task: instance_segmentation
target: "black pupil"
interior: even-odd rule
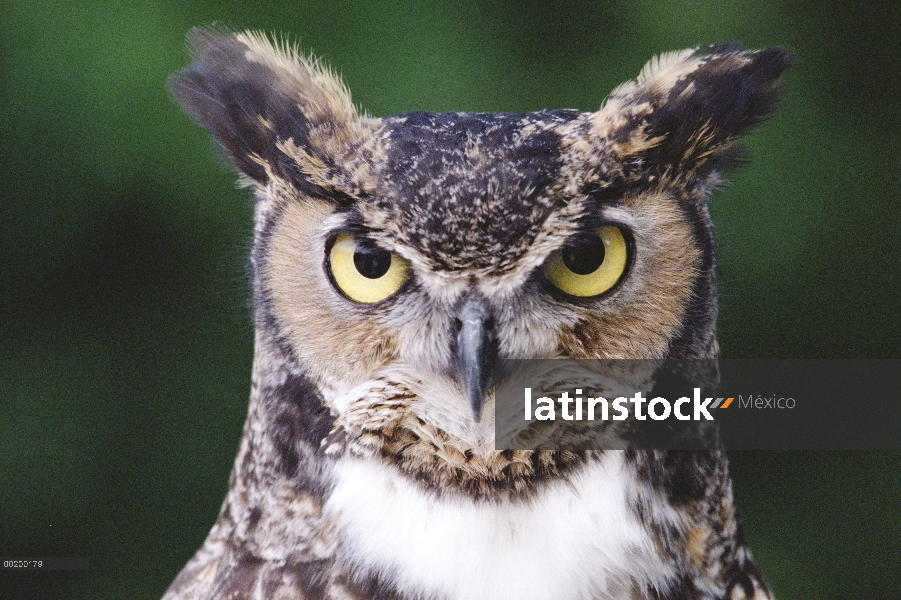
[[[573,272],[579,275],[586,275],[594,272],[600,267],[604,260],[605,254],[604,242],[599,238],[594,238],[579,241],[564,248],[561,253],[565,266]]]
[[[353,258],[355,266],[360,274],[369,279],[377,279],[383,276],[388,272],[391,262],[391,253],[387,251],[375,247],[358,245],[355,250]]]

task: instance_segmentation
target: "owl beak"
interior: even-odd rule
[[[459,328],[456,335],[455,356],[455,374],[464,391],[471,408],[474,421],[479,423],[486,393],[490,385],[497,353],[497,341],[494,329],[494,320],[484,298],[480,296],[469,296],[460,307],[457,319]]]

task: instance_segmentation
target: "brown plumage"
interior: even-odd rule
[[[228,598],[596,598],[601,599],[770,598],[766,585],[745,546],[735,514],[726,458],[718,448],[687,454],[659,451],[496,451],[493,445],[493,397],[484,376],[496,358],[715,358],[714,248],[706,202],[734,154],[735,140],[771,113],[788,57],[780,50],[750,52],[732,44],[666,54],[650,62],[635,81],[617,87],[597,113],[557,110],[519,114],[411,113],[378,119],[360,115],[343,85],[319,64],[253,33],[197,30],[190,35],[194,63],[169,81],[172,91],[191,116],[212,133],[255,197],[255,236],[252,254],[256,334],[250,409],[223,510],[208,539],[170,587],[165,600]],[[555,255],[578,261],[604,230],[617,231],[623,262],[605,285],[587,293],[554,279],[546,266]]]

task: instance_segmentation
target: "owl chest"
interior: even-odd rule
[[[341,531],[341,559],[356,573],[377,576],[404,596],[437,599],[626,598],[638,586],[661,586],[673,573],[655,552],[650,535],[628,506],[629,481],[623,469],[621,454],[614,452],[574,474],[569,480],[555,483],[528,502],[475,502],[458,497],[441,496],[425,491],[390,468],[373,460],[345,459],[337,465],[335,488],[325,508]]]

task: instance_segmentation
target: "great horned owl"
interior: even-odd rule
[[[189,35],[195,62],[169,82],[185,110],[213,135],[254,195],[255,227],[252,258],[256,335],[249,412],[226,499],[210,536],[167,591],[165,600],[266,598],[447,599],[763,599],[772,597],[743,540],[733,505],[726,458],[721,452],[589,451],[573,463],[555,451],[495,451],[492,442],[492,392],[488,372],[497,358],[699,358],[716,356],[714,250],[707,200],[735,153],[735,138],[771,114],[789,58],[782,50],[746,51],[732,43],[665,54],[648,62],[636,79],[615,89],[599,111],[553,110],[521,114],[411,113],[376,119],[358,113],[342,83],[317,63],[256,33],[198,30]]]

